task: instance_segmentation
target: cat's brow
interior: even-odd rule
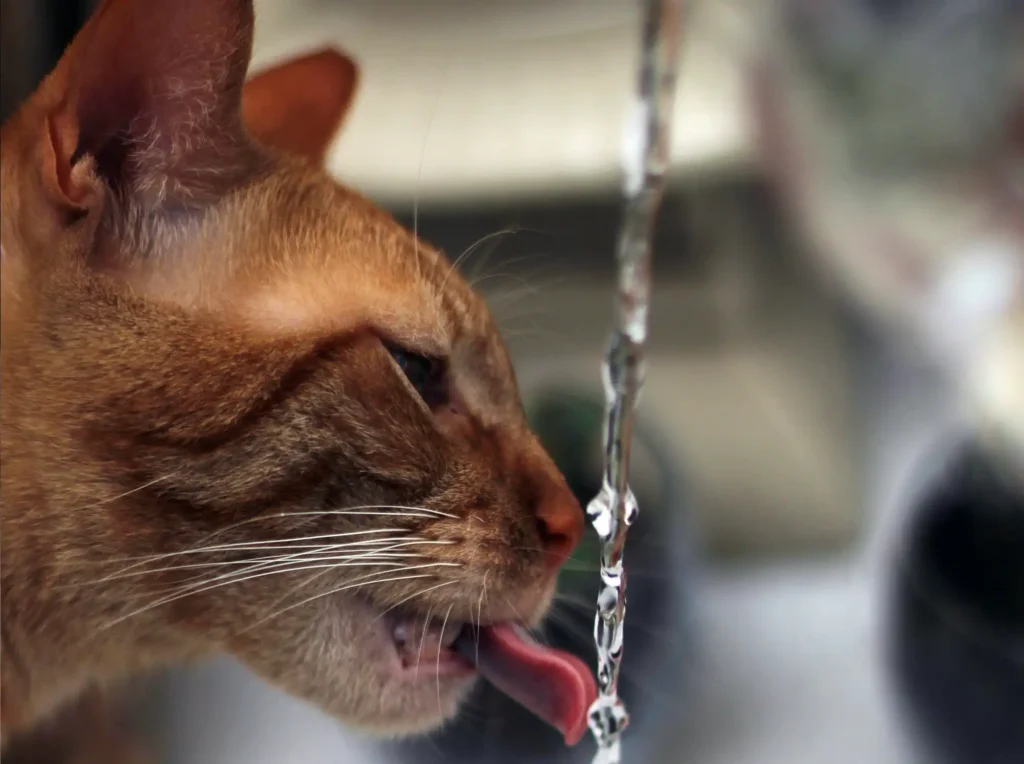
[[[241,318],[253,328],[270,336],[299,335],[315,332],[326,335],[351,332],[362,328],[373,327],[405,344],[418,344],[437,352],[447,352],[451,343],[451,331],[457,324],[429,281],[416,279],[413,275],[383,277],[380,272],[339,267],[320,268],[280,278],[270,285],[248,292],[236,301]]]

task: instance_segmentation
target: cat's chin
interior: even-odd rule
[[[303,617],[290,622],[296,631],[285,634],[278,628],[267,633],[247,632],[245,641],[235,644],[235,655],[277,686],[317,706],[346,725],[378,737],[394,738],[430,733],[457,715],[479,679],[489,675],[478,665],[494,642],[488,634],[520,622],[535,627],[547,612],[556,584],[553,576],[507,597],[492,597],[489,606],[478,607],[479,594],[413,606],[378,602],[363,594],[346,593],[314,599]]]

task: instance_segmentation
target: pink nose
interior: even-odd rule
[[[540,502],[536,514],[539,534],[546,553],[547,565],[553,572],[561,567],[569,558],[582,536],[584,529],[584,513],[578,501],[567,488],[561,487],[553,491]]]

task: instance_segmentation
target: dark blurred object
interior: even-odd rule
[[[93,691],[80,698],[28,733],[14,739],[4,751],[4,764],[155,764],[155,760],[134,735],[128,723],[124,705],[97,691]]]
[[[908,720],[929,761],[938,764],[1009,764],[1024,761],[1024,495],[973,446],[959,454],[942,480],[931,486],[914,516],[896,572],[891,643],[894,675]]]
[[[56,63],[64,49],[96,5],[98,0],[0,0],[0,116],[0,121],[4,120],[30,95],[41,80]]]

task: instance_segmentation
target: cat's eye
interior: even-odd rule
[[[416,353],[390,344],[386,347],[394,360],[408,380],[426,404],[431,407],[444,405],[448,399],[446,366],[443,360]]]

